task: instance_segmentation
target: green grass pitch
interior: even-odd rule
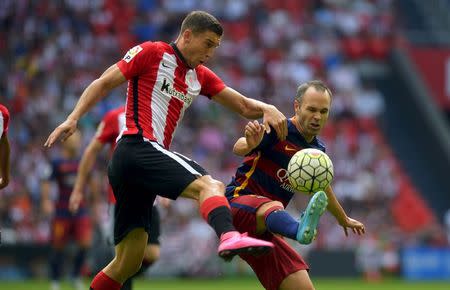
[[[203,280],[190,279],[146,280],[140,279],[135,281],[134,290],[149,290],[153,289],[164,290],[259,290],[264,290],[255,278],[240,278],[232,279]],[[407,282],[400,280],[386,280],[382,282],[372,283],[367,283],[361,280],[341,279],[312,279],[317,290],[450,290],[450,281],[436,282]],[[0,281],[0,290],[49,290],[49,282],[40,280],[30,280],[22,282],[12,282]],[[68,282],[63,282],[61,290],[69,290],[73,289]],[[86,290],[87,290],[89,281],[86,281]]]

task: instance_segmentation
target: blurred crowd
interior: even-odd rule
[[[304,0],[225,0],[221,1],[173,0],[81,0],[47,1],[3,0],[0,4],[0,36],[4,41],[0,42],[0,101],[9,108],[11,115],[9,134],[12,150],[11,185],[0,193],[0,220],[4,242],[45,243],[49,240],[48,218],[42,215],[40,208],[40,182],[50,158],[59,155],[58,147],[46,151],[42,146],[49,132],[67,116],[85,87],[110,65],[119,60],[131,46],[147,40],[163,40],[169,42],[176,38],[181,19],[191,10],[207,10],[220,19],[224,26],[225,34],[215,56],[208,65],[229,85],[247,96],[274,104],[289,117],[293,114],[293,100],[298,84],[316,78],[324,80],[333,91],[332,113],[323,137],[335,166],[334,190],[349,214],[365,223],[368,230],[366,239],[375,241],[375,248],[397,248],[406,241],[392,219],[388,205],[398,191],[394,157],[378,131],[377,120],[384,108],[383,97],[370,80],[370,76],[387,57],[395,31],[391,0]],[[240,162],[232,153],[232,144],[242,133],[246,121],[213,104],[208,99],[200,97],[192,105],[175,136],[172,149],[190,157],[202,165],[216,178],[227,184]],[[178,201],[162,211],[162,260],[171,259],[172,264],[179,264],[175,271],[200,271],[187,263],[182,254],[198,252],[198,245],[204,245],[203,252],[215,252],[215,235],[199,218],[196,206],[191,201]],[[344,240],[342,231],[330,215],[324,215],[317,240],[311,247],[301,247],[300,252],[309,248],[352,248],[361,243],[361,238],[353,236]],[[126,87],[122,86],[114,91],[80,122],[85,144],[93,136],[96,126],[106,111],[124,103]],[[103,191],[106,186],[105,170],[107,157],[106,152],[93,173]],[[299,195],[289,208],[298,215],[309,197]],[[187,238],[194,240],[195,252],[182,242]],[[98,220],[109,218],[97,213]]]

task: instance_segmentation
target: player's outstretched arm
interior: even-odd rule
[[[64,141],[73,134],[77,127],[78,120],[98,102],[102,98],[106,95],[113,89],[126,81],[126,79],[116,64],[114,64],[105,71],[99,78],[95,80],[85,89],[72,112],[63,123],[58,126],[49,136],[44,146],[50,147],[55,142],[59,139]]]
[[[347,216],[347,215],[337,199],[330,185],[325,189],[328,199],[328,205],[327,209],[331,212],[338,222],[343,228],[346,236],[348,236],[348,228],[352,229],[353,233],[360,235],[365,233],[365,229],[364,225],[360,222]]]
[[[270,125],[276,130],[279,139],[285,140],[287,133],[287,119],[276,107],[254,99],[248,98],[244,96],[235,90],[227,86],[226,88],[214,96],[213,95],[213,100],[248,119],[254,119],[263,118],[263,122],[267,133],[270,133]]]
[[[10,147],[8,139],[6,134],[3,134],[0,140],[0,189],[2,189],[6,187],[9,183],[10,167]]]
[[[88,146],[83,153],[78,169],[75,184],[69,200],[69,209],[72,213],[76,213],[83,198],[83,194],[84,188],[87,183],[88,176],[93,166],[98,154],[101,150],[103,148],[104,144],[99,141],[94,137],[91,141]]]
[[[246,136],[238,139],[233,148],[233,152],[237,155],[244,156],[250,152],[260,144],[263,138],[265,130],[265,125],[258,122],[259,121],[253,120],[255,121],[250,121],[246,126],[244,135]]]

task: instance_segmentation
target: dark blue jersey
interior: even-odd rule
[[[59,194],[55,205],[55,217],[72,217],[74,216],[69,210],[69,202],[70,196],[74,186],[77,174],[77,170],[79,165],[79,159],[57,159],[51,161],[51,171],[46,178],[51,181],[55,181],[57,185]],[[84,201],[82,201],[78,210],[75,216],[80,216],[87,214],[87,210]]]
[[[270,134],[265,134],[260,144],[245,157],[242,164],[237,170],[235,175],[226,190],[226,197],[230,200],[235,197],[242,195],[248,195],[250,194],[263,196],[282,202],[286,207],[295,192],[292,188],[288,180],[287,167],[292,156],[298,151],[307,148],[315,148],[325,152],[325,146],[316,136],[311,143],[308,143],[298,130],[291,120],[288,120],[288,134],[285,141],[280,141],[277,136],[275,130],[272,129]]]

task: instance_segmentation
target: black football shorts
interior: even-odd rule
[[[139,134],[130,136],[124,136],[119,140],[108,166],[108,176],[116,201],[114,233],[114,241],[116,245],[132,230],[136,228],[144,228],[146,232],[150,233],[149,223],[152,213],[152,206],[157,195],[175,200],[189,184],[199,177],[208,174],[203,168],[194,161],[180,154],[164,149],[158,142],[146,141]]]

